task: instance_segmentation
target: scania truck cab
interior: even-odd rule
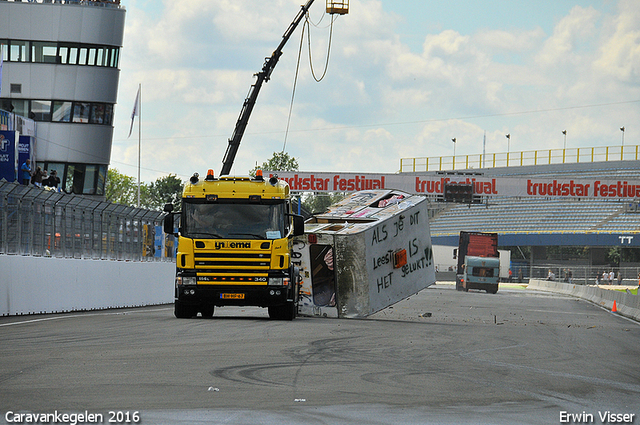
[[[181,212],[174,212],[171,203],[165,206],[166,215],[164,223],[165,233],[178,235],[178,247],[176,259],[175,294],[174,314],[178,318],[188,318],[196,316],[211,317],[216,306],[256,306],[268,308],[269,316],[274,319],[292,320],[297,312],[299,284],[298,271],[291,261],[292,237],[305,233],[303,217],[291,213],[291,198],[288,183],[275,177],[265,180],[259,170],[255,178],[223,176],[216,179],[210,169],[206,178],[201,181],[196,173],[184,187]],[[175,216],[179,216],[179,231],[175,234]]]

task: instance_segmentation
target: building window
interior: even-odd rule
[[[77,123],[89,123],[90,107],[90,103],[86,102],[74,102],[74,109],[72,122]]]
[[[0,50],[2,54],[2,57],[3,61],[9,61],[9,49],[8,40],[4,39],[0,39]]]
[[[33,100],[31,103],[31,110],[32,114],[31,115],[35,121],[42,121],[49,122],[51,119],[51,101],[37,100]]]
[[[65,192],[69,193],[91,195],[104,195],[106,172],[108,166],[97,164],[77,164],[45,163],[43,169],[51,170],[56,169],[58,175],[61,179],[62,188]]]
[[[35,42],[31,42],[31,53],[32,62],[41,63],[57,63],[58,56],[57,53],[57,43],[53,42],[37,42],[33,41]]]
[[[52,122],[70,122],[71,118],[72,106],[72,102],[54,101],[53,104]]]
[[[88,56],[87,65],[93,66],[96,65],[96,56],[97,52],[95,47],[93,47],[88,49]]]
[[[29,101],[20,99],[6,99],[2,99],[2,109],[7,111],[12,112],[16,115],[27,117],[29,110]]]
[[[9,61],[16,62],[30,62],[29,51],[29,41],[10,40],[9,49]]]
[[[119,51],[119,47],[80,45],[82,44],[64,42],[28,41],[4,39],[0,39],[0,46],[2,49],[3,61],[10,62],[56,63],[67,65],[85,65],[117,68],[118,64]]]
[[[19,99],[2,98],[0,101],[0,109],[15,113],[16,115],[27,116],[39,122],[70,123],[108,125],[112,125],[112,121],[114,105],[97,102],[81,102]]]
[[[99,66],[106,66],[106,62],[105,57],[106,56],[105,52],[105,48],[99,47],[96,52],[96,65]]]
[[[86,47],[80,47],[79,51],[78,64],[79,65],[85,65],[87,64],[87,60],[88,48]]]
[[[78,47],[74,46],[70,46],[69,49],[69,62],[67,62],[71,65],[77,65],[78,63]]]
[[[113,109],[113,105],[111,104],[106,104],[105,107],[105,113],[104,124],[109,125],[113,124],[112,123]]]
[[[105,193],[105,187],[107,171],[107,166],[105,165],[99,165],[98,168],[97,178],[96,185],[96,190],[95,194],[98,195],[104,195]]]
[[[105,110],[104,106],[106,105],[99,103],[94,103],[91,107],[90,123],[97,124],[103,124],[104,122],[104,114]]]

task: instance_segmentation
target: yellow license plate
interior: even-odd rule
[[[243,293],[224,293],[220,294],[220,296],[221,299],[243,299],[245,298],[245,294]]]

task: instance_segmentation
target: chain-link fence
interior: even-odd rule
[[[640,267],[634,266],[611,267],[594,265],[590,266],[544,265],[536,265],[527,269],[524,277],[529,278],[545,280],[547,279],[562,282],[586,285],[593,285],[597,284],[604,285],[631,285],[636,286],[639,284],[640,272]],[[514,280],[518,275],[514,272]]]
[[[2,180],[0,184],[0,254],[11,254],[68,258],[139,261],[153,261],[172,260],[173,235],[168,237],[172,240],[167,243],[160,227],[164,212],[141,209],[100,201],[88,197],[57,192],[31,186],[27,186]]]

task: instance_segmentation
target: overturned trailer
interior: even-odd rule
[[[368,316],[414,294],[436,282],[428,218],[428,202],[426,198],[395,190],[367,190],[354,193],[330,207],[327,212],[314,216],[305,222],[305,235],[294,238],[292,255],[294,263],[300,268],[301,282],[298,311],[299,315],[348,318]]]

